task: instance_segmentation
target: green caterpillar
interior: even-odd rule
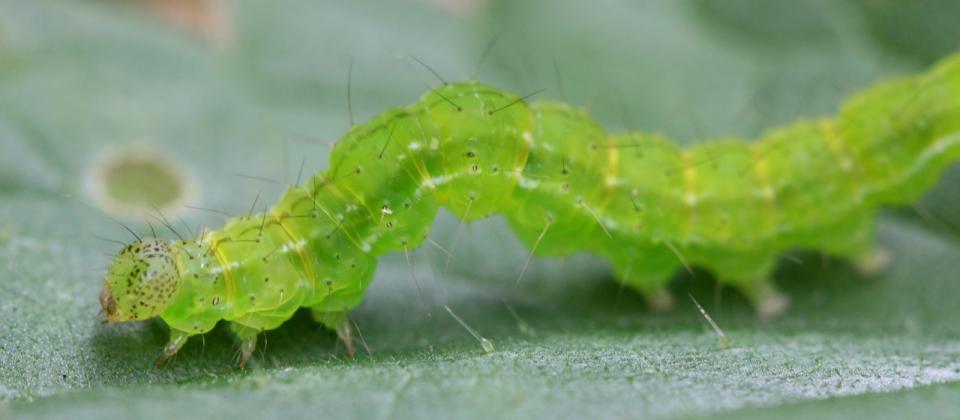
[[[659,305],[668,300],[664,285],[680,267],[700,266],[744,293],[764,315],[782,310],[784,301],[768,280],[780,252],[803,247],[855,259],[871,250],[874,211],[880,206],[911,202],[936,181],[944,169],[960,156],[960,55],[954,55],[919,76],[879,84],[850,99],[836,118],[797,122],[768,132],[757,143],[725,138],[682,150],[661,135],[640,133],[609,136],[584,111],[560,103],[534,102],[473,82],[444,84],[410,106],[390,110],[351,130],[334,148],[328,170],[285,192],[279,203],[264,213],[234,218],[218,231],[206,231],[194,240],[164,241],[147,237],[129,244],[114,258],[99,298],[109,321],[118,322],[160,317],[170,326],[170,339],[158,360],[158,365],[178,351],[191,336],[210,331],[219,320],[227,320],[241,342],[241,367],[247,363],[261,331],[277,328],[300,307],[310,308],[317,321],[336,331],[350,350],[350,329],[345,316],[361,302],[380,254],[411,251],[423,243],[440,205],[467,222],[496,213],[504,215],[533,255],[559,256],[586,250],[609,260],[618,279]]]

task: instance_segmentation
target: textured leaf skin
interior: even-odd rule
[[[232,219],[223,229],[204,233],[195,241],[174,241],[169,246],[180,280],[174,300],[160,315],[172,328],[170,351],[176,352],[188,336],[207,332],[221,319],[232,321],[236,332],[246,340],[289,319],[299,307],[311,307],[317,320],[332,328],[341,328],[344,315],[359,304],[375,269],[377,257],[388,252],[408,252],[422,244],[440,205],[466,221],[496,213],[505,214],[520,238],[538,254],[559,256],[585,250],[609,258],[620,281],[651,297],[657,297],[674,271],[685,264],[700,266],[741,290],[761,308],[776,293],[767,281],[778,253],[795,247],[811,248],[853,258],[869,250],[873,233],[873,213],[878,206],[914,201],[960,153],[960,57],[955,55],[921,76],[880,84],[849,100],[835,120],[801,121],[770,132],[756,142],[717,139],[683,150],[659,135],[638,133],[610,137],[584,112],[559,103],[525,103],[521,98],[472,82],[440,86],[409,107],[389,111],[351,130],[334,151],[329,169],[288,192],[270,211]],[[151,299],[127,270],[128,264],[113,267],[107,283],[120,310]]]

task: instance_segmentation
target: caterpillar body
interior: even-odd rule
[[[328,169],[284,193],[278,204],[263,213],[235,217],[219,230],[203,232],[197,239],[166,241],[147,237],[129,244],[114,258],[99,298],[109,321],[118,322],[159,317],[170,326],[170,339],[158,360],[159,364],[177,352],[191,336],[204,333],[225,319],[241,341],[241,367],[251,355],[260,332],[278,327],[300,307],[309,307],[317,321],[334,330],[350,346],[350,329],[345,316],[361,302],[381,254],[413,250],[422,244],[441,205],[465,221],[502,213],[533,255],[561,256],[585,250],[609,260],[617,279],[660,305],[666,300],[665,284],[678,269],[694,264],[744,293],[764,315],[781,310],[784,303],[768,279],[779,253],[796,248],[815,249],[853,259],[870,250],[876,208],[915,201],[960,154],[960,55],[955,55],[921,75],[880,83],[845,102],[836,118],[795,122],[767,133],[755,143],[725,138],[682,149],[661,135],[644,133],[608,135],[582,110],[554,102],[527,103],[524,99],[475,82],[443,84],[408,107],[389,110],[348,132],[334,148]]]

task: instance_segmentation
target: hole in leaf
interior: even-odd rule
[[[146,221],[157,216],[157,210],[161,211],[168,217],[178,212],[186,200],[193,195],[191,186],[184,170],[165,154],[152,149],[133,148],[112,151],[95,161],[90,170],[88,185],[99,207],[113,215],[125,219]]]

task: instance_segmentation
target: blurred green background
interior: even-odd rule
[[[537,98],[562,100],[587,107],[611,132],[635,129],[663,132],[683,143],[729,135],[750,137],[795,118],[829,115],[845,96],[878,80],[918,71],[960,46],[960,3],[951,0],[657,1],[492,0],[350,1],[105,1],[0,0],[0,417],[127,418],[230,417],[476,418],[585,417],[608,418],[770,417],[955,417],[960,415],[960,282],[956,276],[960,254],[960,171],[955,167],[916,208],[884,212],[877,241],[893,253],[893,264],[879,276],[862,277],[846,263],[803,252],[784,260],[775,279],[792,296],[792,310],[776,321],[760,324],[740,296],[717,288],[707,274],[680,275],[673,286],[678,302],[672,311],[654,314],[612,281],[603,262],[584,255],[564,261],[535,261],[519,287],[513,281],[527,254],[499,218],[463,227],[449,272],[442,274],[445,255],[431,248],[413,255],[425,298],[418,298],[402,255],[384,258],[367,301],[353,316],[371,350],[346,359],[333,336],[302,315],[266,335],[266,350],[246,372],[234,369],[235,345],[223,327],[188,344],[169,368],[151,367],[167,333],[159,322],[101,325],[96,297],[102,270],[118,247],[99,238],[125,239],[126,232],[109,218],[89,185],[104,155],[131,146],[167,156],[193,193],[186,203],[236,214],[246,212],[257,193],[268,203],[296,176],[303,156],[307,173],[324,167],[329,147],[349,126],[346,92],[348,63],[353,59],[352,104],[357,121],[417,99],[436,79],[409,56],[417,56],[450,81],[471,77],[520,94],[546,88]],[[724,328],[734,346],[723,351],[686,296],[695,296]],[[441,309],[445,303],[497,345],[490,355]],[[219,226],[224,220],[211,212],[185,210],[177,216],[190,226]],[[438,220],[433,239],[450,245],[458,222],[446,214]]]

